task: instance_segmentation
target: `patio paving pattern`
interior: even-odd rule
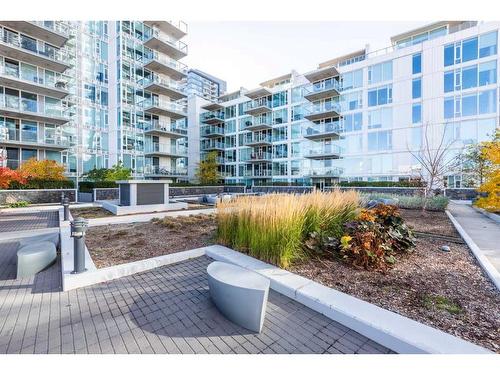
[[[34,212],[14,213],[0,213],[0,233],[33,230],[51,228],[55,228],[59,226],[59,215],[58,211],[32,211]]]
[[[212,259],[202,257],[68,292],[61,292],[59,263],[31,278],[15,280],[16,241],[0,243],[0,353],[357,353],[389,353],[388,349],[302,305],[274,291],[270,293],[263,333],[257,334],[246,330],[230,322],[221,315],[211,301],[209,295],[206,268]]]

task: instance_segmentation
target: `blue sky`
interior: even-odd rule
[[[182,61],[191,67],[199,69],[228,81],[228,90],[235,90],[242,86],[250,89],[255,87],[262,81],[288,73],[292,69],[302,72],[310,71],[316,67],[318,63],[362,48],[369,43],[372,51],[389,46],[391,36],[420,26],[430,22],[410,21],[406,22],[346,21],[316,22],[270,21],[223,21],[219,22],[207,21],[188,21],[189,33],[185,40],[188,44],[190,54]]]

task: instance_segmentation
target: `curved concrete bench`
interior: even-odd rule
[[[235,265],[216,261],[210,264],[207,269],[209,289],[210,295],[215,304],[222,314],[235,323],[254,332],[261,332],[264,321],[269,289],[270,281],[266,278],[258,274]]]
[[[32,276],[46,268],[54,262],[57,256],[55,244],[51,241],[42,241],[23,245],[22,245],[17,252],[17,278],[29,277]]]

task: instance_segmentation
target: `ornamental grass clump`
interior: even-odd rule
[[[304,244],[313,232],[323,236],[341,236],[344,223],[354,218],[356,210],[359,206],[359,199],[356,192],[347,192],[333,191],[331,192],[316,192],[302,195],[284,194],[272,194],[264,196],[244,196],[229,202],[222,202],[217,205],[217,235],[219,242],[257,258],[285,268],[306,255]]]

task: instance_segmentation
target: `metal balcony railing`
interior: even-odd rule
[[[187,176],[187,169],[172,169],[172,168],[168,166],[146,165],[144,168],[144,174],[149,175],[173,176]]]
[[[176,133],[180,135],[187,135],[187,129],[178,127],[172,124],[173,123],[168,123],[159,121],[155,121],[153,122],[149,122],[144,124],[144,131],[150,131],[154,130],[173,133]]]

